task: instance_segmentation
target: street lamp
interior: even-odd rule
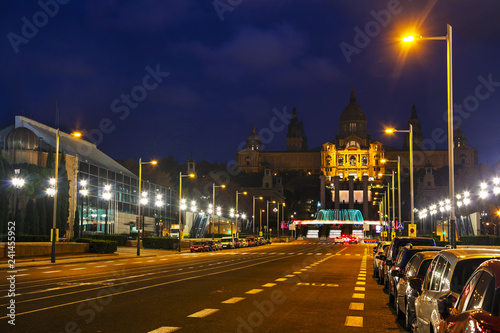
[[[156,195],[155,206],[158,208],[159,212],[155,218],[155,230],[157,238],[159,235],[159,221],[157,221],[157,219],[160,220],[161,218],[161,207],[162,207],[164,203],[162,199],[164,199],[163,198],[162,194],[158,194]],[[162,235],[163,237],[163,232]]]
[[[109,234],[108,233],[108,218],[109,202],[111,198],[111,194],[110,189],[111,191],[111,187],[110,185],[106,185],[104,188],[104,191],[102,195],[103,198],[106,202],[105,224],[105,235]]]
[[[56,147],[55,170],[54,185],[53,183],[54,188],[53,217],[53,226],[51,234],[52,234],[52,240],[51,259],[51,263],[55,263],[56,241],[56,234],[57,206],[57,187],[59,160],[59,143],[60,139],[59,128],[56,131]]]
[[[11,182],[15,189],[15,201],[14,199],[15,207],[14,217],[16,223],[21,224],[18,220],[18,211],[19,197],[19,193],[20,189],[24,186],[25,182],[25,180],[17,175],[21,174],[20,173],[20,169],[15,169],[15,173],[16,177],[12,178]]]
[[[385,132],[389,134],[395,133],[398,132],[409,133],[409,147],[410,173],[410,181],[411,211],[410,209],[411,224],[414,224],[414,193],[413,170],[413,132],[412,125],[413,124],[409,123],[409,130],[398,130],[391,128],[386,129]]]
[[[148,165],[146,164],[156,165],[158,161],[154,160],[149,161],[145,162],[142,162],[142,158],[140,158],[139,161],[139,183],[138,204],[138,226],[137,247],[137,256],[140,256],[140,248],[141,230],[144,229],[144,222],[142,225],[142,229],[141,226],[141,208],[142,192],[141,194],[142,186],[142,165]]]
[[[259,221],[260,223],[259,232],[259,236],[263,236],[262,227],[262,213],[266,211],[263,209],[259,209],[260,215]]]
[[[394,178],[394,171],[392,171],[391,174],[380,174],[378,175],[387,176],[391,176],[392,190],[392,221],[391,225],[395,224],[395,197]],[[398,226],[394,225],[393,229],[397,229],[395,228]],[[388,189],[389,191],[389,188]]]
[[[214,231],[215,227],[214,220],[215,199],[215,189],[218,188],[223,188],[227,187],[223,184],[219,186],[220,185],[215,185],[215,183],[213,183],[213,193],[212,197],[213,201],[212,203],[212,207],[214,207],[212,210],[211,215],[212,233],[212,240],[214,240]],[[219,227],[218,233],[220,234],[220,224]]]
[[[400,157],[398,154],[398,159],[396,160],[389,160],[383,159],[382,158],[381,163],[392,162],[397,162],[397,166],[398,184],[397,186],[398,190],[398,218],[399,222],[402,222],[401,215],[401,192],[400,173]]]
[[[259,200],[263,200],[263,197],[259,196],[260,197],[253,196],[253,211],[252,220],[253,229],[252,231],[254,236],[255,234],[255,199],[258,198]]]
[[[181,233],[183,228],[182,227],[182,207],[181,209],[182,203],[182,178],[187,177],[192,178],[196,177],[194,173],[190,173],[186,175],[183,175],[181,171],[179,174],[179,235],[178,248],[178,252],[181,252]]]
[[[449,173],[449,198],[451,199],[450,212],[450,226],[452,234],[450,243],[452,248],[456,248],[456,241],[455,234],[456,230],[455,225],[455,212],[454,201],[455,197],[454,192],[454,157],[453,134],[453,96],[452,73],[452,28],[450,24],[447,24],[447,32],[446,36],[432,37],[420,37],[419,40],[445,40],[447,43],[447,86],[448,108],[448,151]],[[408,42],[412,42],[416,39],[412,36],[403,37],[403,41]]]
[[[277,202],[275,200],[271,201],[267,200],[266,212],[267,216],[267,228],[266,232],[268,235],[269,237],[269,204],[270,202],[274,204],[275,203]]]
[[[239,213],[238,206],[238,196],[241,195],[247,195],[247,193],[246,191],[240,192],[236,191],[236,210],[235,219],[236,233],[238,236],[238,217]]]
[[[80,238],[83,238],[83,211],[84,197],[88,195],[88,191],[86,187],[87,185],[87,180],[81,180],[80,183],[81,188],[79,192],[80,192],[81,209],[80,216],[81,216],[80,223]]]

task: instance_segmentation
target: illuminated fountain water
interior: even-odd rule
[[[324,210],[320,210],[317,215],[316,220],[318,223],[322,223],[319,221],[326,221],[330,222],[331,221],[343,224],[347,222],[351,224],[362,224],[364,220],[362,214],[359,210],[355,209],[345,209],[341,210],[337,209],[326,209]]]

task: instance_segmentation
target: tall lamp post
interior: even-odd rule
[[[15,169],[15,175],[16,175],[11,181],[11,182],[15,189],[15,193],[14,208],[15,206],[14,217],[16,224],[21,224],[18,220],[18,213],[19,197],[19,193],[20,189],[24,186],[25,182],[25,180],[19,176],[18,176],[20,173],[20,169]]]
[[[102,196],[106,203],[105,220],[105,235],[109,234],[108,233],[108,219],[109,203],[111,198],[111,194],[110,189],[111,191],[111,187],[110,185],[106,185],[104,188],[104,192],[103,192]]]
[[[255,234],[255,199],[258,198],[259,200],[263,200],[263,197],[259,196],[260,197],[253,196],[253,211],[252,220],[253,229],[252,231],[254,236]]]
[[[455,198],[454,191],[454,163],[453,128],[453,96],[452,73],[452,28],[450,24],[447,24],[447,32],[446,36],[430,37],[421,37],[417,40],[445,40],[447,43],[447,86],[448,108],[448,151],[449,173],[449,197],[451,201],[450,208],[450,219],[451,239],[450,243],[452,248],[456,248],[456,238],[455,234],[456,230],[455,221],[455,206],[454,202]],[[415,36],[408,36],[402,39],[406,42],[411,42],[415,40]]]
[[[398,218],[399,222],[402,222],[401,215],[401,191],[400,172],[400,157],[398,154],[398,159],[396,160],[390,160],[382,159],[381,162],[382,163],[390,162],[395,163],[397,162],[397,170],[398,186],[397,184],[398,192]]]
[[[263,236],[262,227],[262,213],[266,210],[260,209],[259,208],[260,213],[260,217],[259,219],[260,223],[259,232],[259,236]]]
[[[386,129],[385,132],[391,134],[397,132],[403,132],[409,133],[409,147],[410,173],[410,193],[411,211],[410,209],[411,224],[414,224],[414,193],[413,170],[413,132],[412,125],[413,124],[409,123],[409,130],[398,130],[391,128]]]
[[[83,212],[84,196],[85,198],[88,194],[88,191],[86,187],[87,185],[87,180],[81,180],[80,183],[81,188],[80,193],[81,208],[80,217],[81,215],[80,222],[80,238],[83,238]]]
[[[55,259],[56,245],[56,234],[57,206],[57,192],[58,176],[59,154],[59,143],[60,139],[59,130],[58,128],[56,131],[56,147],[55,172],[54,185],[53,183],[54,192],[53,215],[53,226],[51,234],[52,234],[52,240],[51,259],[51,263],[55,263],[56,257]]]
[[[179,174],[179,235],[178,248],[178,252],[181,252],[181,242],[182,222],[182,207],[181,209],[182,203],[182,178],[187,177],[192,178],[196,177],[194,173],[190,173],[186,175],[183,175],[181,171]]]
[[[220,185],[215,185],[215,183],[213,183],[213,191],[212,200],[213,198],[211,214],[212,234],[212,240],[214,240],[214,233],[215,225],[214,221],[215,209],[215,189],[218,188],[223,188],[227,187],[223,184],[219,186]],[[219,231],[220,234],[220,228],[218,231]]]
[[[238,196],[241,195],[247,195],[247,193],[246,191],[240,192],[236,191],[236,206],[235,221],[236,233],[238,236],[238,218],[239,214],[238,207]]]
[[[140,256],[140,247],[141,231],[144,227],[144,225],[142,222],[142,229],[141,226],[141,208],[142,192],[141,194],[142,186],[142,165],[148,165],[146,164],[156,165],[157,161],[153,160],[145,162],[142,162],[142,158],[140,158],[139,161],[139,183],[138,204],[138,226],[137,249],[137,256]]]
[[[268,235],[269,237],[269,203],[273,203],[273,204],[277,202],[275,201],[271,201],[267,200],[266,212],[267,216],[267,228],[266,232]]]

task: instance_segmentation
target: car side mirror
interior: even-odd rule
[[[386,260],[386,257],[383,255],[380,255],[376,256],[376,260],[377,259],[384,261]]]
[[[388,259],[390,260],[386,260],[386,265],[388,266],[392,266],[393,264],[392,260]]]
[[[401,272],[399,270],[395,269],[391,271],[391,276],[394,277],[400,277],[405,274],[401,274]]]
[[[409,284],[411,288],[415,289],[418,293],[421,293],[422,289],[422,280],[419,278],[413,278],[409,280]]]

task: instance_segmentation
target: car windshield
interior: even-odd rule
[[[462,289],[469,278],[476,269],[480,264],[489,258],[477,258],[475,259],[465,259],[458,262],[457,263],[453,272],[453,275],[451,279],[450,287],[451,291],[457,293],[461,293]]]
[[[203,245],[203,242],[194,242],[193,245]]]
[[[419,270],[417,274],[417,278],[418,277],[422,279],[423,279],[431,262],[432,262],[432,258],[428,258],[430,259],[425,259],[421,264]]]

